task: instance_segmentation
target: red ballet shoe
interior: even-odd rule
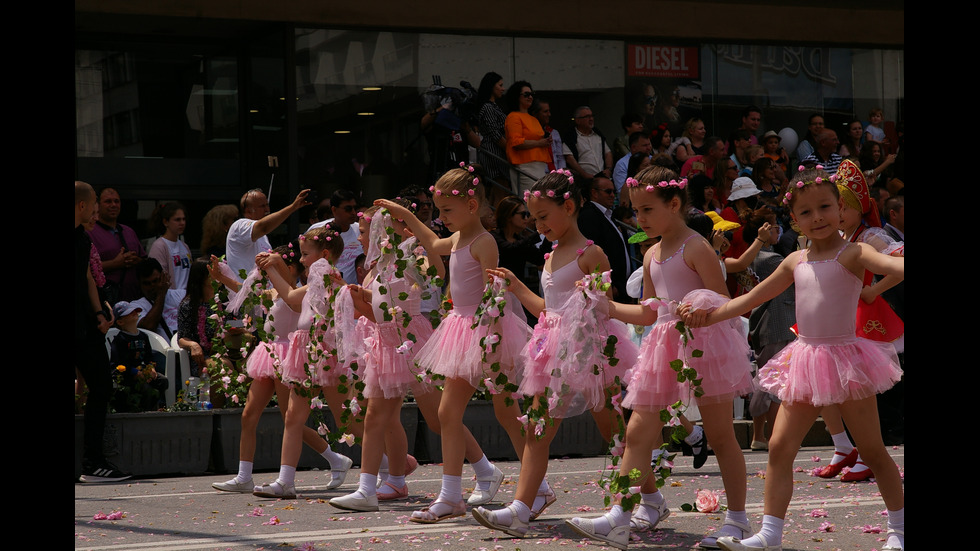
[[[835,451],[835,456],[844,456],[843,460],[835,464],[826,465],[816,471],[816,475],[822,478],[834,478],[839,475],[843,468],[848,467],[853,467],[857,460],[859,454],[857,448],[853,448],[849,454],[842,454],[841,452]]]
[[[874,477],[872,470],[869,468],[859,471],[850,470],[841,477],[841,482],[859,482],[866,481]],[[858,461],[856,464],[867,466],[862,461]]]

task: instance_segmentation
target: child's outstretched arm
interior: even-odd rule
[[[893,256],[880,253],[873,247],[865,243],[858,243],[857,256],[858,263],[866,270],[874,274],[884,275],[885,277],[892,276],[891,282],[893,286],[905,279],[905,256]],[[841,262],[847,262],[843,258]]]
[[[441,255],[449,255],[452,250],[452,241],[448,238],[440,238],[427,226],[423,223],[408,209],[396,203],[386,199],[379,199],[374,202],[374,205],[387,209],[393,217],[404,221],[423,246],[430,254]]]
[[[678,313],[689,328],[696,328],[714,324],[740,315],[769,300],[773,299],[790,286],[794,282],[793,269],[798,262],[801,252],[797,251],[786,258],[772,274],[749,292],[734,299],[720,307],[710,312],[702,310],[694,310],[690,304],[683,304],[678,309]]]
[[[611,318],[636,325],[648,326],[656,322],[658,315],[657,309],[641,304],[636,305],[619,303],[610,301],[608,314]],[[650,264],[653,259],[654,249],[650,248],[644,256],[643,267],[643,300],[656,297],[656,291],[650,275]]]
[[[220,265],[221,261],[217,256],[211,255],[208,265],[207,265],[209,273],[214,280],[217,281],[232,291],[237,292],[239,291],[242,283],[230,277],[222,271]]]
[[[361,314],[369,320],[373,322],[377,321],[375,317],[371,302],[372,302],[372,291],[358,285],[347,285],[351,295],[355,309]]]
[[[282,259],[278,254],[270,253],[260,253],[256,258],[256,265],[266,273],[273,285],[276,291],[288,306],[295,311],[299,311],[306,293],[306,286],[296,289],[280,274],[280,264],[283,268],[285,265]]]
[[[529,312],[536,317],[539,317],[541,313],[545,308],[545,304],[544,299],[532,291],[518,278],[509,269],[501,267],[497,267],[486,270],[489,275],[499,277],[505,280],[509,289]]]
[[[758,230],[758,234],[746,250],[738,259],[728,258],[724,259],[726,270],[730,273],[734,273],[743,271],[750,266],[752,262],[756,257],[761,249],[767,242],[771,226],[768,222],[762,225]]]

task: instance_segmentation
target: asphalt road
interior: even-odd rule
[[[407,522],[411,512],[430,502],[438,492],[442,474],[439,465],[422,465],[409,480],[409,499],[384,505],[380,513],[351,513],[335,509],[326,500],[356,490],[357,470],[352,469],[340,490],[324,491],[329,471],[300,471],[295,480],[300,499],[284,501],[213,491],[209,484],[231,478],[225,475],[135,480],[108,485],[75,484],[75,549],[80,551],[125,550],[157,550],[176,551],[206,549],[327,550],[494,550],[599,549],[603,546],[576,537],[563,521],[574,516],[590,516],[602,514],[602,493],[595,480],[608,463],[607,458],[552,459],[548,478],[560,498],[532,527],[526,538],[520,541],[482,527],[470,516],[427,526]],[[870,550],[882,547],[885,524],[884,507],[874,482],[850,484],[813,477],[808,471],[830,460],[832,448],[802,448],[796,461],[795,492],[788,516],[784,541],[784,550]],[[670,483],[663,490],[673,514],[656,532],[633,537],[631,549],[695,549],[699,540],[721,526],[723,513],[682,512],[680,505],[694,502],[698,489],[722,490],[722,481],[713,455],[700,470],[693,469],[690,457],[677,456]],[[746,452],[749,519],[757,529],[761,523],[766,452]],[[502,504],[512,499],[519,466],[518,462],[497,463],[507,476],[496,501]],[[904,475],[904,447],[893,447],[888,449]],[[258,473],[256,483],[272,482],[277,473]],[[464,469],[464,490],[473,486],[471,469]],[[99,513],[119,519],[94,520]]]

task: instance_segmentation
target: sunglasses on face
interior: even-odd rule
[[[529,218],[530,216],[529,212],[527,211],[520,211],[522,212],[517,212],[516,215],[518,215],[525,219]]]
[[[525,98],[532,98],[534,97],[534,93],[532,92],[525,92],[521,93],[521,96]]]

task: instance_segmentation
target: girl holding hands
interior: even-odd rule
[[[481,346],[493,329],[502,335],[491,360],[499,362],[504,373],[512,373],[529,331],[523,316],[509,312],[498,319],[481,319],[477,314],[486,286],[486,270],[497,266],[498,255],[495,240],[483,227],[480,218],[484,191],[475,167],[463,165],[444,174],[433,187],[434,202],[446,227],[454,232],[449,238],[440,238],[403,206],[389,200],[379,200],[374,203],[389,210],[393,218],[403,220],[430,255],[450,255],[450,289],[454,308],[443,320],[430,339],[418,352],[416,363],[420,368],[445,379],[438,416],[442,431],[443,479],[440,494],[432,504],[412,514],[410,521],[420,523],[433,523],[465,515],[466,503],[462,498],[461,476],[466,447],[466,429],[462,422],[464,409],[475,391],[488,377],[489,364]],[[517,403],[506,404],[508,394],[498,393],[493,396],[496,415],[520,455],[523,441]]]
[[[702,327],[737,316],[770,299],[795,282],[799,338],[774,357],[759,372],[760,385],[783,400],[771,437],[765,487],[765,512],[761,531],[749,538],[721,537],[717,544],[725,550],[780,551],[784,519],[793,493],[793,463],[804,436],[824,406],[836,404],[862,453],[864,461],[874,472],[888,512],[888,534],[883,550],[904,550],[904,491],[898,469],[886,451],[880,432],[875,395],[891,387],[901,376],[894,345],[856,337],[854,327],[865,270],[904,279],[904,258],[884,255],[865,243],[849,243],[837,232],[841,222],[841,198],[833,179],[817,168],[800,172],[791,182],[784,201],[790,208],[792,218],[811,242],[809,249],[791,253],[773,274],[748,293],[712,311],[685,304],[678,311],[690,327]]]
[[[278,403],[284,419],[287,415],[290,390],[279,378],[279,363],[288,350],[288,335],[297,328],[299,317],[299,307],[294,311],[276,291],[272,290],[273,305],[269,310],[264,323],[264,331],[271,336],[270,341],[260,343],[246,360],[246,372],[251,381],[241,421],[239,473],[234,478],[226,482],[216,482],[211,485],[217,490],[252,494],[255,488],[252,478],[253,460],[256,447],[256,430],[263,411],[275,391],[279,398]],[[331,465],[333,476],[327,488],[334,488],[343,483],[347,471],[352,463],[350,459],[331,450],[326,441],[311,428],[303,426],[302,441],[322,455]],[[276,248],[273,252],[284,260],[273,267],[286,282],[297,282],[304,270],[293,242],[289,245]],[[229,311],[234,312],[238,310],[248,295],[253,293],[252,283],[259,279],[258,268],[245,280],[244,287],[229,305]],[[217,267],[214,271],[223,284],[234,289],[240,285],[234,279],[220,274]],[[212,262],[217,265],[217,258],[212,257]]]
[[[284,261],[278,254],[259,255],[256,259],[257,266],[266,271],[276,291],[286,304],[293,308],[302,308],[296,330],[289,335],[288,349],[280,363],[282,381],[293,386],[289,398],[282,444],[280,473],[275,482],[255,487],[253,494],[257,496],[290,499],[297,497],[294,482],[306,420],[310,414],[311,402],[322,390],[332,413],[338,418],[346,397],[337,390],[341,373],[334,356],[328,351],[336,347],[332,331],[319,335],[329,307],[328,300],[333,293],[339,293],[340,273],[331,262],[336,262],[343,250],[343,241],[340,235],[327,227],[313,228],[300,237],[300,261],[307,269],[307,284],[295,289],[275,267]],[[336,461],[331,461],[331,487],[340,486],[350,466],[350,459],[339,455]],[[354,423],[354,431],[361,423]],[[317,334],[317,338],[311,338],[311,333]]]
[[[623,421],[607,403],[620,395],[620,381],[636,359],[638,351],[629,339],[626,326],[596,311],[598,290],[577,285],[597,267],[600,273],[610,270],[606,254],[578,231],[577,217],[582,198],[568,171],[554,171],[536,182],[524,196],[539,232],[558,246],[546,256],[541,282],[545,297],[539,297],[506,268],[490,269],[489,274],[505,279],[526,308],[539,319],[524,354],[525,372],[518,393],[531,399],[532,420],[527,420],[520,475],[514,501],[506,508],[493,511],[478,506],[472,514],[483,526],[522,538],[529,528],[528,524],[557,499],[545,480],[550,445],[563,418],[591,411],[605,440],[610,442]],[[614,357],[620,361],[612,361],[602,354],[610,334],[616,337]]]
[[[661,444],[662,421],[659,412],[679,401],[688,402],[692,396],[688,383],[680,383],[669,363],[683,355],[682,335],[674,328],[678,317],[667,300],[678,301],[690,292],[710,290],[719,295],[728,296],[720,265],[709,243],[685,223],[688,210],[687,182],[668,169],[654,166],[627,180],[631,201],[641,228],[650,236],[661,236],[661,241],[648,250],[644,257],[644,301],[639,306],[609,302],[609,316],[627,323],[650,325],[659,320],[641,344],[640,355],[627,387],[627,395],[622,405],[633,410],[627,429],[626,446],[619,475],[628,475],[634,468],[640,471],[640,504],[636,514],[617,503],[608,514],[592,519],[574,518],[567,522],[580,534],[621,549],[627,548],[630,530],[651,530],[670,514],[651,470],[650,459],[652,451]],[[744,537],[750,530],[745,513],[746,479],[745,462],[732,428],[733,396],[748,392],[752,388],[747,342],[734,326],[726,324],[711,331],[695,330],[688,346],[704,351],[703,356],[689,359],[689,365],[697,371],[703,393],[697,400],[707,437],[716,453],[724,483],[728,504],[725,524],[718,533],[700,541],[700,548],[716,548],[717,536],[733,534]],[[650,301],[659,295],[662,301]]]

